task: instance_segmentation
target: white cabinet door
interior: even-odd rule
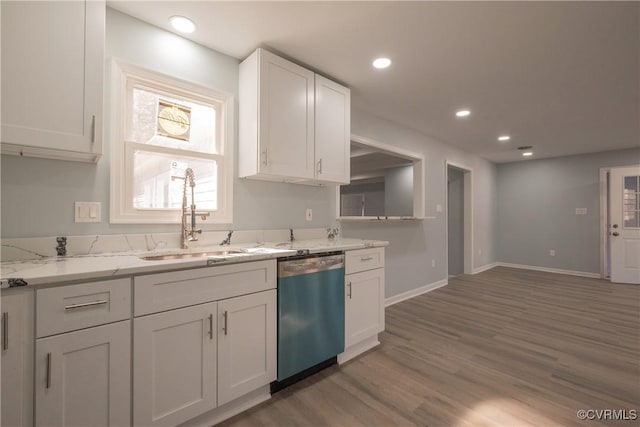
[[[333,183],[350,183],[350,93],[349,89],[321,76],[316,74],[315,79],[315,145],[316,177],[318,181]]]
[[[346,295],[345,304],[345,349],[359,342],[376,335],[384,330],[384,269],[376,269],[348,275],[345,278]]]
[[[259,131],[261,171],[267,174],[296,178],[314,178],[314,73],[264,50],[259,50]]]
[[[262,49],[258,49],[240,64],[240,79],[239,106],[240,120],[239,139],[239,176],[278,181],[312,180],[315,176],[314,157],[314,73],[280,57]]]
[[[217,303],[213,302],[138,318],[134,318],[134,364],[133,392],[134,396],[134,426],[177,425],[216,407],[216,333]]]
[[[1,23],[2,97],[2,148],[4,154],[17,154],[85,161],[97,161],[102,151],[102,120],[105,18],[105,1],[48,1],[33,2],[13,1],[2,3]]]
[[[131,419],[130,394],[130,352],[131,348],[130,331],[130,320],[100,326],[36,340],[36,369],[35,386],[36,426],[129,426]]]
[[[276,289],[220,301],[218,307],[219,325],[218,358],[218,404],[222,405],[275,380],[277,375],[276,371],[277,367],[276,316],[277,302]]]
[[[2,344],[1,371],[2,396],[1,405],[1,425],[6,427],[23,426],[33,425],[33,386],[34,330],[34,291],[22,292],[18,293],[3,293],[1,299],[2,327],[1,346]]]

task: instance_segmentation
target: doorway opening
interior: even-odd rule
[[[446,169],[446,233],[447,251],[446,251],[448,275],[450,277],[462,274],[473,274],[473,265],[472,194],[472,169],[446,161]]]

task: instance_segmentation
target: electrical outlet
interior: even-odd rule
[[[435,268],[435,259],[432,259],[432,264],[431,262],[433,268],[434,266]]]
[[[550,249],[549,252],[549,256],[555,257],[556,256],[556,252],[555,249]]]
[[[306,221],[312,221],[312,209],[308,208],[306,210]]]

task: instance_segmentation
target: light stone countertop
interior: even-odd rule
[[[338,238],[333,240],[325,239],[301,240],[292,242],[253,244],[239,244],[228,247],[215,246],[194,248],[190,250],[168,249],[153,251],[137,251],[61,257],[49,257],[32,260],[12,261],[0,263],[0,276],[2,288],[8,287],[8,279],[17,278],[25,280],[29,286],[35,286],[74,281],[103,279],[112,277],[195,268],[285,257],[299,254],[299,250],[306,251],[310,254],[337,251],[342,251],[387,246],[389,242],[348,238]],[[163,260],[143,260],[140,256],[171,254],[189,252],[207,252],[207,250],[219,250],[223,249],[241,249],[243,253],[218,256]]]

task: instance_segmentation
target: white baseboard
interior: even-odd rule
[[[448,283],[448,279],[445,279],[414,289],[402,293],[385,299],[385,307],[388,307],[392,305],[400,302],[417,296],[434,290],[447,285]]]
[[[499,263],[494,262],[494,263],[487,264],[483,266],[477,267],[473,269],[473,273],[474,275],[491,269],[497,266]]]
[[[527,265],[507,263],[501,262],[496,262],[496,266],[510,267],[512,268],[525,269],[539,271],[570,275],[582,277],[595,278],[601,278],[601,274],[597,273],[586,272],[544,267]]]

